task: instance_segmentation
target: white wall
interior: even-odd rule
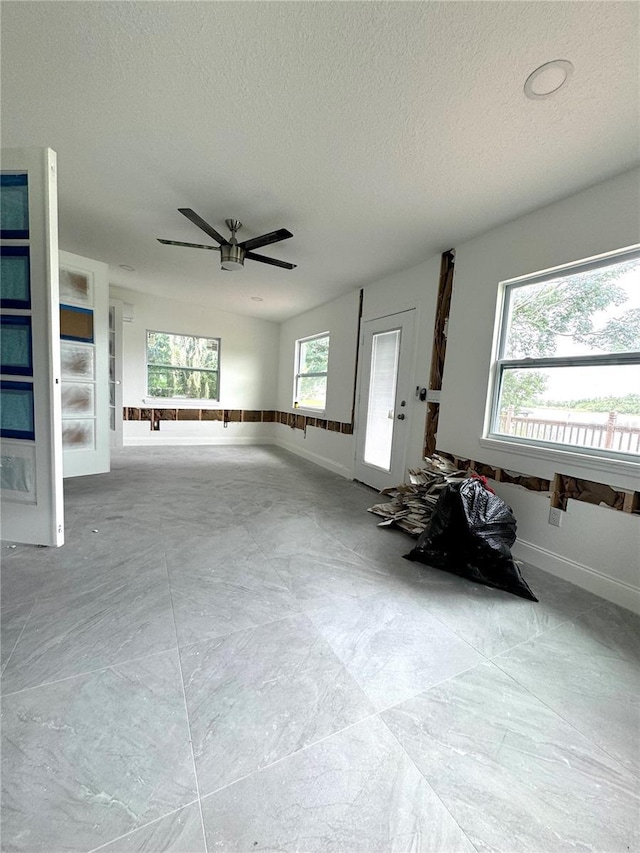
[[[328,331],[330,335],[326,409],[322,417],[333,420],[349,422],[351,418],[354,374],[356,359],[359,292],[354,290],[344,296],[288,320],[281,325],[280,334],[279,367],[276,408],[282,411],[293,411],[293,392],[295,364],[295,342],[299,339]]]
[[[351,423],[353,399],[359,300],[359,291],[349,294],[285,322],[281,328],[278,394],[278,410],[293,411],[292,402],[295,344],[297,339],[328,330],[331,336],[328,375],[326,418]],[[440,265],[438,256],[418,266],[372,283],[364,288],[362,322],[415,308],[415,328],[409,388],[428,386]],[[310,427],[305,437],[301,431],[279,426],[276,436],[277,443],[344,476],[353,477],[355,445],[353,436],[330,433]],[[421,466],[424,439],[426,408],[412,393],[407,400],[408,467]]]
[[[260,410],[274,408],[277,384],[279,326],[275,323],[215,310],[209,307],[161,298],[112,286],[110,296],[134,305],[135,322],[123,324],[123,406],[141,407],[154,405],[147,399],[145,364],[146,330],[153,330],[221,338],[220,363],[220,401],[211,404],[210,408]],[[160,431],[152,432],[146,422],[124,422],[124,444],[226,443],[242,443],[257,440],[273,440],[274,428],[273,424],[229,424],[226,429],[220,422],[161,422]],[[188,408],[187,402],[180,402],[179,407]]]
[[[295,364],[295,343],[298,339],[329,331],[330,335],[326,408],[324,413],[307,411],[309,415],[347,423],[351,423],[356,358],[359,303],[359,291],[355,291],[286,321],[281,325],[277,398],[276,410],[294,413],[293,395]],[[305,432],[278,425],[276,429],[276,441],[282,446],[347,477],[351,477],[353,456],[353,437],[311,427]]]
[[[496,308],[498,282],[636,244],[640,239],[640,170],[634,170],[528,215],[456,247],[456,264],[438,434],[438,449],[501,467],[550,479],[557,472],[629,489],[639,488],[640,470],[627,471],[621,466],[567,460],[559,461],[488,446],[482,440]],[[570,502],[560,530],[548,525],[549,498],[517,487],[498,484],[497,491],[513,506],[519,522],[519,541],[515,552],[526,559],[640,612],[640,517],[625,517],[611,510]]]

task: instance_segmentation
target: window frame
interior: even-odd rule
[[[604,353],[575,356],[562,356],[509,359],[504,357],[510,323],[510,294],[516,289],[584,272],[605,268],[619,262],[640,257],[640,246],[636,245],[602,255],[563,265],[536,273],[499,282],[493,349],[489,378],[484,428],[481,440],[482,445],[546,459],[575,461],[582,465],[590,461],[599,467],[604,463],[628,472],[630,464],[634,469],[640,465],[640,457],[636,454],[604,448],[586,447],[505,434],[496,431],[499,421],[499,403],[503,376],[507,370],[516,368],[541,369],[548,367],[571,367],[640,365],[640,350],[623,353]]]
[[[146,329],[145,334],[145,387],[146,393],[145,402],[155,402],[159,401],[180,403],[180,407],[187,408],[191,405],[197,404],[196,408],[203,408],[203,404],[219,404],[221,396],[220,380],[221,338],[212,336],[153,329]],[[173,364],[154,364],[149,361],[149,355],[148,338],[150,334],[172,335],[178,337],[201,339],[208,341],[215,341],[217,345],[218,365],[217,369],[203,368],[193,368],[188,366]],[[163,367],[200,372],[217,373],[217,398],[178,397],[159,397],[152,394],[149,388],[149,366],[154,367]]]
[[[328,388],[328,372],[329,354],[327,354],[327,370],[323,372],[303,373],[300,371],[301,349],[301,345],[309,342],[326,338],[330,349],[330,331],[324,332],[296,339],[295,344],[295,354],[294,369],[293,388],[292,407],[296,410],[312,412],[316,414],[325,412]],[[297,404],[299,380],[308,377],[325,377],[325,404],[322,408],[309,406],[301,406]]]

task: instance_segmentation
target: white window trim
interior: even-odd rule
[[[295,355],[293,385],[292,402],[292,408],[294,412],[316,416],[321,416],[325,414],[326,410],[326,401],[328,389],[328,363],[327,366],[327,371],[316,373],[300,373],[300,356],[301,344],[324,338],[330,339],[330,332],[326,331],[321,333],[301,338],[295,340]],[[324,408],[305,407],[296,405],[296,400],[298,385],[298,381],[300,377],[326,377],[325,404]]]
[[[160,402],[166,405],[155,407],[160,408],[220,408],[220,378],[221,338],[204,335],[198,335],[191,333],[177,332],[153,329],[146,329],[145,334],[145,387],[146,393],[142,400],[144,404],[156,404]],[[217,341],[218,347],[218,366],[217,371],[206,369],[210,372],[217,372],[218,378],[217,387],[219,396],[215,399],[209,398],[175,397],[155,397],[149,394],[149,384],[148,337],[150,333],[171,335],[183,337],[202,338],[206,340]],[[198,368],[193,368],[177,365],[165,365],[165,367],[189,370],[198,370]]]
[[[484,424],[480,445],[488,449],[566,464],[588,470],[614,472],[626,477],[640,475],[640,462],[637,455],[616,451],[546,442],[493,432],[493,425],[496,421],[502,373],[504,369],[521,365],[529,368],[549,366],[598,366],[640,363],[640,352],[561,357],[510,359],[502,358],[506,337],[508,318],[508,294],[511,289],[555,279],[561,276],[605,267],[619,261],[640,257],[640,246],[636,245],[578,262],[563,265],[534,274],[499,282],[496,318]]]
[[[640,480],[640,462],[629,461],[622,459],[614,459],[609,456],[597,456],[590,453],[591,448],[585,448],[586,453],[575,452],[575,448],[571,450],[564,449],[564,446],[546,446],[525,444],[513,441],[511,435],[498,438],[490,437],[481,438],[478,443],[485,449],[521,458],[523,457],[552,462],[556,468],[562,466],[563,472],[571,476],[576,470],[576,476],[580,476],[584,479],[597,479],[597,475],[607,474],[607,483],[612,476],[620,478],[616,483],[620,489],[637,490],[637,485]],[[518,470],[518,461],[501,466]]]

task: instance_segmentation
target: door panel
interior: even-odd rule
[[[2,537],[7,540],[38,545],[62,545],[64,541],[60,373],[60,357],[56,153],[49,149],[2,150],[1,222],[2,254],[1,291],[2,313],[1,440],[0,491],[2,502]]]
[[[110,444],[111,448],[119,448],[123,446],[122,393],[122,339],[123,305],[120,300],[112,300],[109,305],[109,418]]]
[[[109,334],[108,265],[60,250],[59,256],[60,274],[60,314],[62,389],[62,432],[65,478],[106,472],[110,470],[109,393]]]
[[[413,343],[413,310],[365,322],[363,326],[363,367],[360,383],[356,444],[355,478],[379,490],[404,481],[406,446],[410,406],[409,383]]]

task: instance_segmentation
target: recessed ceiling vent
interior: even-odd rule
[[[524,94],[531,99],[542,99],[547,98],[556,93],[566,83],[573,73],[574,67],[571,61],[560,59],[542,64],[530,74],[524,84]]]

